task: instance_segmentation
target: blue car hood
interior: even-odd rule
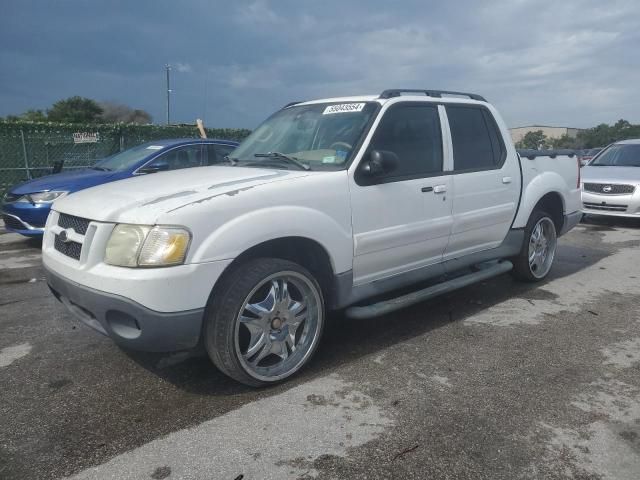
[[[50,190],[61,190],[73,192],[108,182],[120,178],[124,177],[123,172],[114,172],[89,169],[82,169],[80,170],[68,171],[42,177],[22,183],[12,188],[10,193],[17,194],[25,194]]]

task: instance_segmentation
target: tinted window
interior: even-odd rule
[[[116,170],[120,171],[129,169],[136,165],[136,164],[154,153],[159,149],[163,148],[163,146],[146,143],[129,149],[111,156],[96,163],[95,167],[108,170]]]
[[[432,174],[442,171],[442,148],[441,133],[437,106],[431,105],[400,105],[392,107],[385,113],[371,141],[370,150],[378,150],[391,151],[399,157],[399,167],[390,175],[394,177],[405,177]]]
[[[501,166],[506,152],[499,132],[490,115],[480,108],[452,106],[446,106],[452,138],[454,161],[454,170],[458,171],[497,168]]]
[[[201,166],[204,164],[203,159],[203,145],[200,144],[196,145],[192,145],[176,148],[162,155],[154,160],[148,167],[157,167],[163,170],[173,170]]]

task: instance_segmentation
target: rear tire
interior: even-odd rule
[[[291,261],[274,258],[260,258],[247,261],[221,280],[210,299],[205,313],[204,340],[206,349],[212,361],[223,373],[244,384],[256,387],[270,385],[283,381],[293,375],[308,363],[315,352],[323,332],[325,313],[324,299],[318,282],[305,268]]]
[[[527,282],[538,282],[544,280],[551,270],[555,256],[557,245],[557,234],[554,221],[549,214],[541,210],[535,210],[532,214],[525,228],[525,236],[521,251],[518,255],[512,259],[514,267],[512,271],[512,275],[519,280]]]

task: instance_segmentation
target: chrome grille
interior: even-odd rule
[[[71,228],[78,234],[85,235],[87,231],[90,220],[86,219],[61,213],[58,220],[58,225],[64,229]]]
[[[630,194],[634,193],[635,189],[634,185],[617,184],[597,183],[584,183],[584,190],[588,192],[603,194],[608,195],[615,195]]]
[[[54,248],[61,253],[69,257],[79,260],[82,248],[82,244],[72,241],[64,242],[61,240],[59,235],[55,235]]]
[[[584,202],[583,204],[585,208],[593,210],[609,211],[618,212],[625,212],[629,205],[614,205],[602,203],[596,203]]]

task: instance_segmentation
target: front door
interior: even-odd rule
[[[352,219],[354,238],[354,285],[360,285],[440,262],[447,243],[451,227],[451,177],[443,175],[443,138],[437,104],[401,102],[392,105],[386,110],[361,161],[367,160],[372,149],[396,153],[400,163],[394,171],[373,178],[360,176],[357,169],[351,183]]]

